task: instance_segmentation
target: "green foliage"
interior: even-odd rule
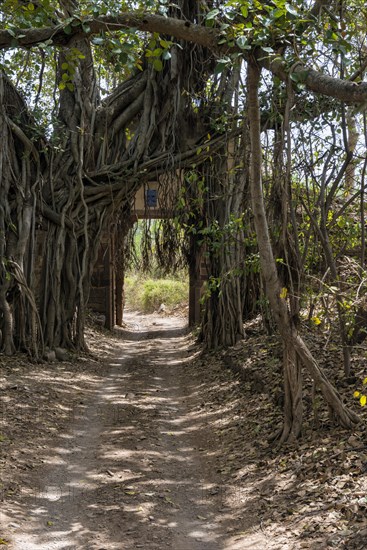
[[[111,74],[118,75],[121,79],[128,76],[135,68],[142,69],[142,54],[144,43],[142,36],[133,29],[127,29],[124,31],[119,31],[111,35],[103,33],[92,38],[94,53],[96,60],[100,67],[102,77],[108,80]]]
[[[156,311],[162,303],[170,309],[187,302],[188,298],[188,282],[187,275],[182,276],[182,280],[172,279],[160,279],[144,278],[140,275],[135,274],[126,277],[125,282],[126,301],[128,306],[143,312],[150,313]]]
[[[5,0],[2,4],[1,8],[2,18],[2,26],[7,29],[10,33],[14,32],[14,45],[16,45],[16,35],[19,39],[19,34],[15,32],[18,29],[24,29],[34,27],[40,27],[50,24],[50,22],[55,21],[55,8],[54,3],[50,0],[38,0],[35,2],[26,2],[19,0]]]
[[[65,55],[65,61],[61,65],[61,80],[58,86],[60,91],[66,88],[70,91],[74,91],[74,87],[73,80],[77,65],[79,61],[85,59],[85,56],[76,48],[70,48]]]
[[[154,33],[145,50],[145,56],[150,64],[151,63],[156,71],[159,72],[163,70],[163,61],[168,61],[171,57],[170,49],[172,45],[172,41],[165,40],[160,38],[158,33]]]
[[[218,25],[223,34],[218,44],[226,44],[230,48],[236,46],[244,51],[252,50],[256,47],[261,47],[264,54],[275,55],[278,43],[289,44],[296,39],[298,26],[305,21],[302,18],[302,11],[297,7],[283,0],[270,0],[267,4],[256,0],[229,0],[218,8],[211,10],[206,16],[206,24],[209,28]],[[233,54],[219,60],[216,70],[218,74],[233,61]]]
[[[354,70],[357,55],[348,56],[355,49],[357,33],[365,34],[363,23],[359,24],[358,12],[366,12],[362,2],[353,2],[338,16],[328,10],[322,11],[320,20],[310,13],[310,3],[301,0],[295,3],[284,0],[269,0],[265,3],[258,0],[229,0],[208,11],[205,21],[206,26],[219,28],[221,32],[220,44],[232,48],[236,47],[245,52],[260,47],[264,57],[283,62],[285,57],[289,70],[299,61],[315,65],[319,69],[321,63],[326,67],[331,56],[340,56],[344,67]],[[241,54],[236,52],[227,55],[218,60],[215,72],[219,74],[231,66]],[[303,91],[307,71],[290,72],[296,90]],[[277,54],[280,46],[288,49],[286,56],[282,57]]]
[[[65,33],[71,33],[74,27],[79,27],[86,34],[90,33],[90,18],[102,15],[117,15],[124,11],[134,10],[136,12],[153,10],[157,2],[115,2],[108,0],[80,1],[72,17],[65,17],[60,6],[50,0],[37,0],[37,2],[24,2],[20,0],[6,0],[2,4],[0,13],[3,29],[7,30],[14,38],[13,43],[14,49],[0,53],[0,67],[21,89],[28,101],[30,108],[34,107],[36,117],[44,127],[52,125],[51,119],[57,108],[58,99],[56,91],[74,91],[75,84],[73,80],[78,63],[83,59],[81,53],[74,48],[63,48],[64,60],[60,68],[56,61],[60,49],[53,47],[51,41],[39,43],[36,48],[26,51],[18,48],[18,39],[22,37],[22,29],[37,28],[54,25],[62,25]],[[92,49],[98,72],[102,96],[137,69],[142,69],[143,61],[144,35],[131,28],[110,33],[102,33],[91,38]],[[161,59],[156,58],[155,67],[160,70]],[[169,51],[163,51],[162,59],[168,59]]]
[[[222,282],[223,282],[221,277],[218,277],[210,276],[207,281],[205,281],[203,290],[202,295],[200,301],[204,305],[205,301],[209,299],[212,294],[216,294],[220,297]]]
[[[181,269],[186,269],[187,262],[188,246],[187,239],[184,233],[182,225],[177,217],[171,219],[143,220],[139,220],[128,234],[125,250],[125,259],[127,268],[132,271],[138,271],[155,278],[161,278],[168,275],[175,277],[177,273],[181,273]]]

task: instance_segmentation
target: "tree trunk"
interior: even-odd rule
[[[236,342],[244,337],[243,315],[244,299],[243,285],[245,264],[243,241],[244,239],[242,223],[244,180],[243,173],[239,179],[231,175],[231,165],[234,164],[236,143],[227,144],[227,150],[217,155],[208,168],[205,180],[208,190],[208,226],[205,239],[206,262],[208,279],[207,284],[207,296],[202,324],[202,338],[207,349],[234,346]]]
[[[251,158],[250,163],[250,176],[253,212],[259,250],[261,267],[266,287],[266,292],[284,347],[284,382],[286,398],[285,403],[285,422],[280,439],[281,443],[298,436],[301,430],[302,416],[302,402],[301,398],[302,386],[299,360],[305,367],[321,391],[336,421],[346,428],[351,428],[359,422],[359,417],[343,405],[340,397],[321,370],[308,348],[298,333],[290,314],[287,304],[285,293],[282,291],[272,250],[264,204],[262,185],[262,152],[260,134],[260,112],[258,95],[261,72],[256,60],[252,58],[248,64],[248,111],[250,130]]]
[[[28,268],[27,257],[33,255],[30,246],[35,228],[35,188],[39,185],[40,164],[37,149],[40,145],[38,141],[27,136],[34,121],[28,113],[24,101],[6,76],[0,72],[0,134],[2,139],[0,147],[0,301],[0,348],[7,354],[13,354],[16,348],[25,351],[31,350],[37,357],[39,340],[35,328],[35,303],[30,286],[24,273],[25,269]]]

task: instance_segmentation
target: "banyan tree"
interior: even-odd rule
[[[108,72],[97,74],[94,49],[104,42],[104,54],[112,65],[125,53],[124,42],[130,36],[121,30],[113,34],[114,49],[103,31],[92,43],[91,22],[85,23],[80,15],[83,3],[61,2],[58,10],[47,11],[47,5],[8,3],[9,15],[12,4],[16,4],[22,26],[39,14],[44,23],[62,29],[62,37],[59,41],[53,31],[47,39],[42,29],[34,29],[37,52],[33,53],[32,45],[19,57],[37,65],[40,46],[42,59],[41,71],[48,70],[43,47],[50,56],[50,44],[54,46],[52,63],[57,94],[53,116],[44,132],[39,130],[27,103],[3,72],[1,76],[1,90],[2,158],[1,281],[2,328],[1,346],[9,354],[16,348],[36,351],[39,341],[52,348],[56,346],[83,348],[85,306],[88,298],[91,275],[101,233],[118,215],[123,217],[139,186],[166,173],[174,175],[193,162],[201,163],[196,144],[205,133],[205,86],[213,68],[213,60],[204,47],[171,42],[170,37],[154,35],[145,43],[143,34],[138,39],[135,65],[123,79],[120,75],[114,77],[118,83],[109,94],[102,97],[102,88],[107,86]],[[195,3],[183,2],[181,7],[170,8],[170,16],[192,20],[197,19]],[[40,280],[34,282],[35,245],[41,231],[43,247],[41,254],[43,259]],[[35,303],[34,290],[38,286],[41,290],[38,308]],[[213,154],[217,146],[213,135]],[[146,53],[139,56],[139,48]]]
[[[192,0],[135,2],[84,1],[4,0],[1,9],[0,123],[2,140],[0,146],[0,347],[8,355],[19,349],[37,356],[43,347],[84,348],[84,323],[92,272],[102,233],[127,216],[137,189],[148,181],[178,179],[186,196],[180,215],[193,251],[202,246],[208,261],[208,298],[202,324],[202,337],[208,347],[231,345],[243,336],[242,318],[250,297],[246,263],[247,250],[258,246],[263,288],[284,345],[284,365],[286,398],[284,439],[299,436],[302,419],[302,388],[300,370],[303,365],[320,388],[337,421],[349,428],[359,419],[345,407],[301,338],[274,259],[263,192],[261,130],[272,125],[272,114],[267,113],[261,77],[265,86],[284,86],[285,94],[304,91],[363,108],[367,101],[367,84],[363,82],[367,59],[358,38],[362,29],[354,28],[355,35],[346,37],[345,10],[341,3],[318,0],[310,7],[308,2],[287,3],[282,0],[264,2],[238,0],[196,2]],[[321,72],[313,63],[312,50],[327,60]],[[284,186],[283,227],[291,206]],[[339,73],[330,69],[332,54],[341,59]],[[358,6],[349,1],[350,16]],[[304,117],[313,117],[312,112],[302,111]]]

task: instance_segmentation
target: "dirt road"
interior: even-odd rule
[[[190,369],[190,361],[195,350],[186,333],[183,319],[140,316],[127,317],[128,329],[123,331],[113,359],[109,361],[105,376],[99,380],[89,398],[71,411],[69,429],[54,440],[45,453],[43,465],[30,473],[31,482],[18,500],[16,509],[5,502],[2,522],[11,530],[6,535],[13,550],[79,550],[146,549],[205,550],[267,548],[266,540],[260,532],[249,533],[247,528],[255,522],[253,518],[243,518],[242,525],[247,531],[246,539],[235,542],[231,537],[232,528],[228,527],[231,513],[225,501],[225,489],[215,456],[219,442],[212,423],[214,419],[203,407],[200,385]]]
[[[366,548],[367,525],[366,512],[367,477],[364,428],[352,434],[327,424],[327,410],[323,412],[325,425],[316,432],[309,415],[302,439],[280,450],[269,445],[268,438],[281,423],[282,411],[271,391],[281,385],[281,353],[276,336],[266,336],[261,327],[247,326],[249,337],[232,348],[202,355],[185,328],[184,319],[156,315],[144,316],[132,313],[126,317],[127,327],[114,335],[90,323],[87,335],[92,354],[69,355],[64,361],[32,364],[25,356],[0,357],[0,546],[14,550],[253,550],[320,550],[324,549],[361,550]],[[344,400],[350,399],[350,386],[344,392]]]

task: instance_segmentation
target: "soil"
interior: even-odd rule
[[[125,315],[126,326],[112,334],[94,328],[89,329],[88,340],[92,353],[59,362],[32,364],[24,357],[0,358],[2,412],[0,438],[2,483],[1,488],[0,545],[17,550],[91,550],[134,549],[219,550],[326,548],[364,549],[367,530],[367,449],[364,445],[364,431],[348,434],[328,425],[321,410],[310,423],[317,421],[317,427],[306,424],[303,441],[280,451],[268,444],[267,437],[281,419],[281,396],[271,390],[276,376],[280,376],[280,351],[276,339],[267,338],[255,327],[250,338],[229,351],[204,356],[185,326],[185,319],[179,316],[143,315],[131,312]]]

